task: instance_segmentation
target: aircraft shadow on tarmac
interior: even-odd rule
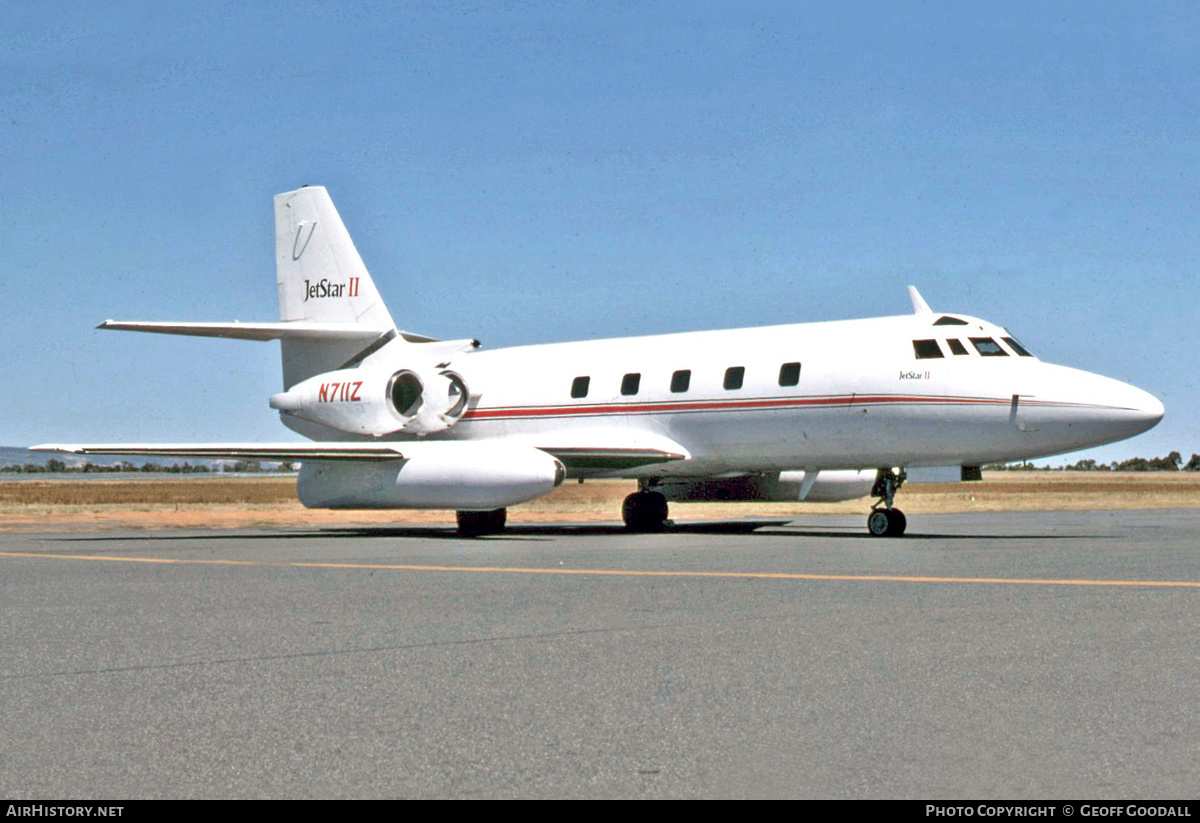
[[[518,540],[561,537],[612,536],[646,537],[646,534],[631,535],[621,523],[515,523],[507,526],[503,533],[479,538],[462,538],[451,525],[348,526],[297,530],[223,530],[198,534],[194,532],[166,533],[162,532],[98,536],[74,536],[60,538],[63,542],[239,540],[274,540],[324,538],[414,538],[438,540]],[[766,538],[829,538],[878,541],[882,546],[932,540],[1058,540],[1066,538],[1104,539],[1117,537],[1110,534],[1059,533],[1051,534],[996,534],[964,533],[953,534],[910,532],[903,537],[881,540],[859,527],[832,528],[828,525],[795,523],[786,519],[758,520],[672,522],[659,534],[664,536],[695,534],[722,535],[753,535]]]

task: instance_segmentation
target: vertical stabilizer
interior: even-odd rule
[[[306,187],[275,196],[277,278],[281,321],[299,320],[354,323],[391,330],[395,325],[325,188],[321,187]]]
[[[274,198],[276,233],[277,280],[281,321],[305,321],[348,324],[383,335],[394,331],[395,325],[325,188],[314,186],[280,194]],[[317,373],[335,369],[361,352],[365,345],[361,341],[332,339],[284,339],[282,343],[283,372],[285,389]]]

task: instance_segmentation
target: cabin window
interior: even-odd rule
[[[912,341],[916,359],[926,359],[943,358],[944,356],[936,340],[930,339],[924,340],[916,340]]]
[[[573,398],[583,398],[588,395],[590,380],[590,376],[579,376],[573,379],[570,395]]]
[[[1002,339],[1017,355],[1025,357],[1031,357],[1034,356],[1013,337],[1002,337]]]
[[[781,386],[794,386],[798,385],[801,371],[801,364],[798,362],[791,362],[782,364],[779,374],[778,383]]]
[[[991,337],[979,338],[971,337],[970,340],[981,356],[1008,356],[1008,353],[997,343]]]
[[[723,384],[724,389],[729,390],[736,390],[742,388],[744,377],[745,367],[729,367],[725,372]]]
[[[957,318],[949,316],[942,316],[932,324],[935,326],[956,325],[968,325],[967,321]]]
[[[672,375],[670,386],[671,393],[682,393],[688,391],[690,384],[691,370],[677,370]]]
[[[946,341],[951,351],[955,355],[968,355],[968,350],[959,339],[951,338]]]
[[[635,395],[639,392],[641,373],[629,373],[623,376],[620,390],[622,395]]]

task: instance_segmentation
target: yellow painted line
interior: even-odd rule
[[[1200,588],[1200,581],[1063,579],[917,576],[901,575],[865,575],[735,571],[687,571],[575,568],[559,568],[348,563],[304,561],[290,562],[246,561],[222,559],[187,559],[17,552],[0,552],[0,557],[32,559],[52,559],[172,565],[226,566],[427,572],[464,572],[543,575],[575,575],[621,577],[650,577],[716,579],[751,579],[850,582],[953,583],[1113,587]]]

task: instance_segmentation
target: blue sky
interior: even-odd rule
[[[0,443],[13,446],[53,440],[289,440],[266,400],[280,385],[277,345],[95,332],[102,319],[276,320],[271,196],[306,183],[327,186],[394,315],[404,328],[439,337],[478,337],[486,346],[907,313],[906,283],[915,283],[935,309],[977,315],[1006,325],[1041,358],[1127,380],[1163,398],[1168,417],[1146,436],[1087,453],[1102,460],[1200,450],[1195,352],[1200,349],[1196,265],[1200,257],[1200,8],[1190,3],[788,3],[522,2],[290,3],[7,3],[0,39],[0,273],[6,320],[0,333]]]

